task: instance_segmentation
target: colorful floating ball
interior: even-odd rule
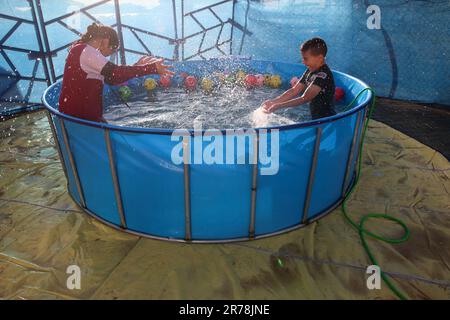
[[[214,86],[214,81],[209,78],[203,78],[201,82],[201,87],[204,91],[209,92],[211,92],[213,90]]]
[[[152,91],[157,88],[157,83],[155,79],[151,78],[149,78],[144,81],[144,86],[147,91]]]
[[[185,79],[184,84],[185,88],[189,90],[195,90],[197,85],[197,79],[193,76],[187,76]]]
[[[123,86],[119,88],[119,91],[118,91],[121,98],[126,101],[132,96],[132,93],[131,89],[127,86]]]
[[[344,89],[340,87],[336,87],[335,92],[335,98],[336,102],[339,102],[344,99],[345,95],[345,93]]]
[[[294,77],[290,80],[290,84],[292,88],[293,87],[297,84],[300,79],[298,77]]]
[[[257,83],[256,81],[256,86],[258,87],[262,87],[264,85],[265,77],[265,76],[261,74],[257,74],[259,75],[256,75]]]
[[[253,88],[257,86],[258,80],[256,76],[254,75],[248,74],[250,75],[246,75],[246,77],[244,79],[245,86],[248,88]]]
[[[271,76],[270,74],[265,74],[264,77],[264,85],[269,86],[270,86],[270,82]]]
[[[224,82],[229,85],[235,84],[236,80],[235,76],[231,74],[229,74],[225,75],[225,77]]]
[[[245,78],[247,75],[244,71],[240,70],[236,73],[235,78],[238,83],[243,83]]]
[[[269,82],[269,86],[273,88],[279,88],[281,86],[282,82],[282,80],[280,76],[278,75],[273,75],[272,77],[271,75]]]
[[[159,82],[160,86],[164,88],[169,88],[172,84],[172,80],[170,76],[161,76]]]

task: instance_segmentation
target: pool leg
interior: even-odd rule
[[[315,172],[316,170],[318,157],[320,149],[321,137],[322,133],[322,129],[321,127],[317,127],[316,132],[316,138],[313,156],[312,163],[310,170],[310,172],[307,190],[304,207],[302,220],[303,224],[306,224],[308,220],[308,215],[310,204],[313,186],[314,184]]]
[[[107,149],[109,161],[114,188],[115,196],[122,228],[125,229],[127,228],[123,205],[119,182],[112,148],[109,129],[105,129],[105,138]]]
[[[55,127],[50,113],[47,109],[46,112],[48,120],[51,130],[56,148],[60,159],[64,174],[65,174],[67,182],[67,188],[68,190],[69,179],[66,164],[62,153],[60,144]]]
[[[358,114],[355,127],[355,131],[353,136],[352,143],[350,150],[345,174],[342,189],[342,196],[345,197],[348,188],[347,187],[350,171],[351,166],[355,151],[356,144],[359,130],[361,118],[361,112],[358,112]]]
[[[252,177],[251,198],[251,211],[250,218],[249,235],[249,239],[252,240],[255,238],[255,226],[256,206],[257,184],[258,169],[258,165],[259,139],[259,133],[257,130],[254,139],[254,148]]]
[[[72,170],[73,176],[74,177],[78,193],[80,198],[81,206],[86,209],[86,204],[84,196],[78,173],[75,161],[71,150],[69,141],[66,128],[63,119],[59,118],[62,133],[67,152]]]
[[[191,212],[190,189],[190,164],[189,166],[190,160],[190,150],[189,139],[183,139],[183,149],[184,171],[184,187],[185,209],[185,240],[188,242],[192,240],[191,223]]]

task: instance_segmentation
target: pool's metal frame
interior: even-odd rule
[[[342,189],[342,196],[330,207],[308,220],[308,213],[318,159],[322,132],[322,127],[316,127],[314,150],[310,170],[305,204],[303,211],[299,213],[299,221],[297,225],[274,232],[256,236],[255,231],[257,182],[258,172],[258,143],[253,144],[256,152],[254,152],[255,160],[252,170],[251,205],[248,237],[222,240],[192,240],[191,225],[190,188],[190,165],[185,160],[184,167],[185,236],[185,240],[172,238],[160,237],[142,233],[127,228],[120,190],[120,185],[117,175],[110,138],[110,130],[117,130],[129,132],[145,132],[149,134],[169,134],[173,130],[120,127],[102,123],[97,123],[72,117],[61,113],[50,106],[46,101],[44,96],[43,101],[45,105],[49,123],[67,181],[67,187],[69,191],[69,179],[61,149],[61,144],[58,138],[52,118],[52,113],[60,121],[64,142],[74,177],[80,200],[75,199],[72,194],[68,192],[73,201],[79,205],[84,212],[111,227],[131,234],[152,239],[177,242],[198,243],[225,243],[261,239],[295,230],[306,226],[329,214],[339,206],[345,198],[356,178],[357,162],[353,172],[350,172],[352,161],[356,153],[360,152],[358,141],[360,130],[366,121],[367,109],[370,102],[366,102],[350,110],[334,116],[308,122],[285,126],[271,127],[270,129],[288,130],[294,128],[312,126],[323,123],[331,122],[358,112],[355,128],[348,156]],[[78,174],[76,164],[71,151],[70,144],[64,124],[64,119],[95,127],[104,129],[109,161],[118,209],[121,227],[107,221],[88,209],[85,204],[82,187]],[[189,145],[183,142],[184,156],[188,155]],[[257,128],[255,138],[256,142],[259,138],[259,130],[268,128]],[[189,131],[192,136],[195,132]]]

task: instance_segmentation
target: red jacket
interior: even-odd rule
[[[66,62],[61,93],[59,101],[59,111],[72,116],[93,121],[103,121],[102,115],[103,113],[103,86],[105,82],[112,85],[118,85],[130,79],[150,74],[157,74],[156,64],[141,66],[118,66],[113,64],[96,49],[84,43],[78,43],[73,46],[70,51]]]

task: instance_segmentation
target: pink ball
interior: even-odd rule
[[[264,84],[265,79],[264,75],[260,74],[259,74],[257,75],[256,76],[256,86],[258,87],[262,87]]]
[[[246,87],[251,88],[256,86],[257,84],[257,80],[258,80],[256,76],[254,75],[248,74],[244,79],[244,80]]]
[[[187,76],[184,82],[185,88],[190,90],[194,90],[196,88],[197,84],[197,79],[193,76]]]
[[[299,79],[298,77],[293,77],[290,82],[291,87],[293,87],[298,83]]]
[[[162,87],[167,88],[171,86],[171,77],[169,76],[161,76],[159,82],[159,83],[161,86]]]
[[[345,95],[345,93],[344,89],[340,87],[336,87],[335,92],[335,100],[338,102],[344,99]]]

